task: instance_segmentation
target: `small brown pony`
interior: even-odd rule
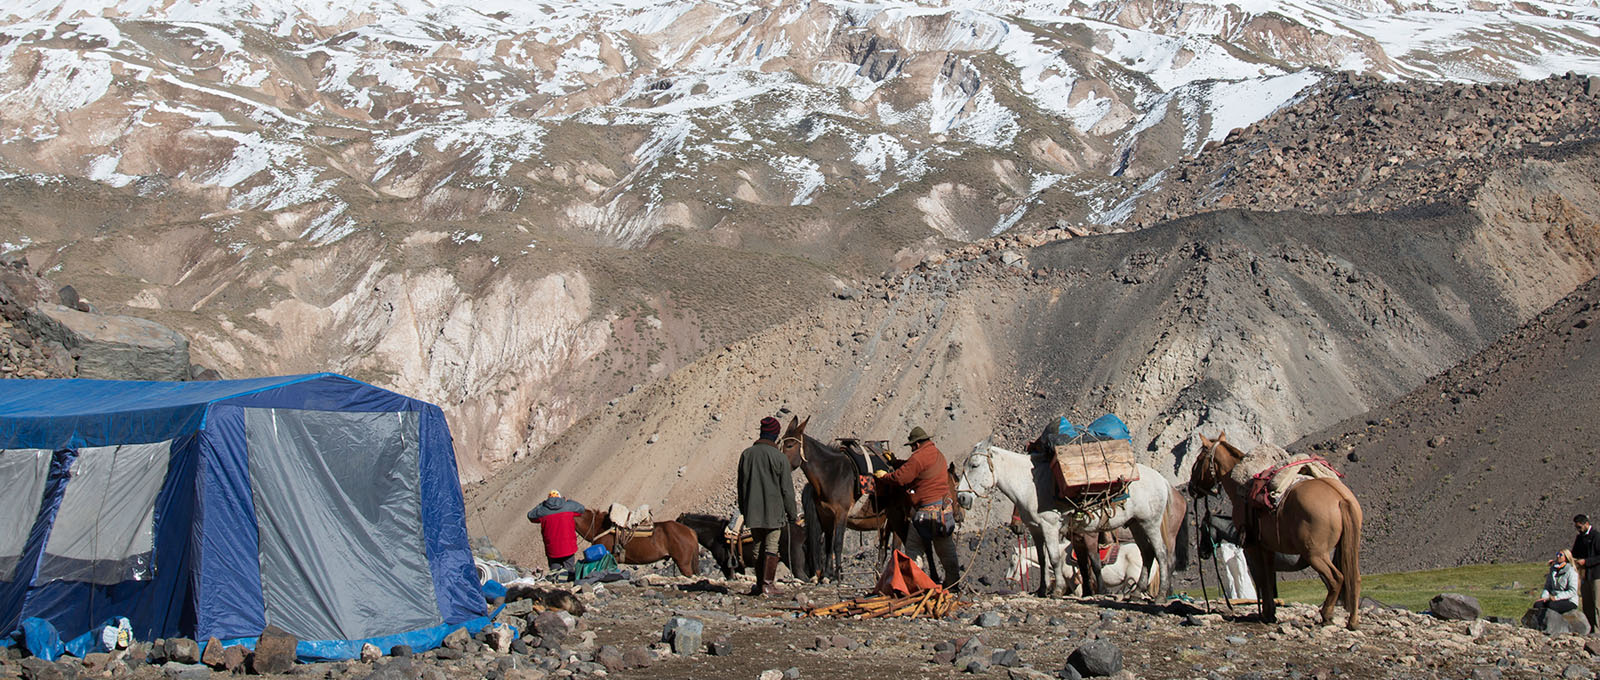
[[[1332,624],[1336,604],[1341,596],[1349,615],[1346,626],[1353,631],[1358,626],[1360,590],[1359,556],[1362,509],[1351,491],[1337,478],[1312,478],[1295,484],[1283,496],[1276,511],[1248,512],[1247,492],[1228,476],[1245,454],[1228,442],[1223,432],[1215,441],[1200,437],[1203,446],[1191,469],[1189,490],[1202,495],[1213,495],[1220,487],[1232,501],[1236,521],[1249,516],[1251,526],[1244,527],[1246,560],[1260,599],[1262,621],[1275,622],[1276,574],[1274,552],[1302,556],[1323,580],[1328,593],[1321,609],[1323,625]]]
[[[615,556],[621,564],[649,564],[671,558],[683,576],[695,576],[698,568],[699,546],[695,532],[687,526],[672,520],[655,521],[651,535],[631,537],[624,545],[620,555],[616,549],[619,529],[610,519],[609,512],[586,509],[574,522],[578,534],[590,543],[602,545]]]

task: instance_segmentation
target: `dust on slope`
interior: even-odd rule
[[[1460,564],[1534,560],[1570,544],[1572,514],[1600,514],[1596,486],[1600,479],[1593,415],[1600,407],[1600,280],[1592,279],[1524,325],[1508,333],[1481,352],[1434,377],[1396,401],[1302,439],[1294,448],[1340,456],[1347,480],[1363,502],[1366,519],[1363,553],[1364,567],[1387,571]],[[1426,537],[1425,549],[1417,550],[1420,537]]]

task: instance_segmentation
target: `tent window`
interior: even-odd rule
[[[7,500],[0,502],[0,581],[12,581],[41,505],[42,497],[47,480],[52,452],[44,449],[0,449],[0,488]]]
[[[155,502],[165,480],[170,456],[171,441],[157,443],[84,448],[79,451],[40,564],[39,583],[60,580],[110,585],[127,581],[148,580],[151,576]]]

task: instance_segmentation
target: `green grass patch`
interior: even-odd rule
[[[1385,603],[1415,611],[1425,610],[1430,600],[1440,593],[1450,592],[1473,596],[1478,599],[1485,616],[1520,617],[1531,605],[1542,588],[1548,567],[1544,562],[1529,563],[1475,565],[1421,571],[1363,575],[1362,595]],[[1288,601],[1320,605],[1327,594],[1323,584],[1311,571],[1302,572],[1310,578],[1295,574],[1296,580],[1279,582],[1279,598]],[[1199,588],[1185,592],[1192,597],[1200,598]],[[1213,584],[1214,574],[1208,570],[1208,583]],[[1210,591],[1215,598],[1218,591],[1213,587]]]

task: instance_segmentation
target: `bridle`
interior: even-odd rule
[[[1220,445],[1222,441],[1212,442],[1209,447],[1203,446],[1201,450],[1202,462],[1209,480],[1209,486],[1197,486],[1191,482],[1190,488],[1200,495],[1205,496],[1211,496],[1218,493],[1222,475],[1219,462],[1215,453],[1215,448]]]

